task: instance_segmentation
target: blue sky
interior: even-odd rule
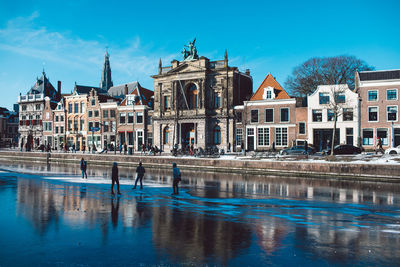
[[[115,85],[138,80],[145,87],[153,90],[151,75],[157,72],[159,57],[165,66],[173,59],[182,59],[180,52],[187,41],[197,38],[196,44],[200,56],[205,56],[213,60],[222,59],[226,48],[231,66],[237,66],[242,70],[251,69],[255,90],[270,71],[282,85],[294,67],[314,56],[354,55],[379,69],[400,69],[400,24],[399,19],[400,1],[229,1],[118,1],[94,1],[90,0],[70,1],[12,1],[0,0],[0,89],[2,94],[0,106],[11,108],[20,92],[25,94],[35,82],[36,77],[41,75],[43,66],[54,87],[61,80],[63,93],[71,92],[75,81],[79,84],[95,86],[99,85],[104,57],[105,47],[109,47],[113,81]]]

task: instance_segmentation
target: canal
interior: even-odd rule
[[[98,167],[88,168],[89,179],[81,180],[79,166],[67,165],[49,165],[0,162],[0,266],[168,266],[172,265],[289,266],[398,266],[400,261],[400,184],[351,182],[337,179],[310,179],[291,177],[258,176],[184,171],[179,196],[172,196],[172,171],[146,169],[144,190],[132,190],[135,168],[120,168],[121,196],[111,196],[110,191],[111,168]]]

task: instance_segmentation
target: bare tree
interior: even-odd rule
[[[342,56],[328,57],[317,57],[309,59],[300,65],[294,68],[292,74],[290,75],[285,83],[286,88],[290,90],[292,94],[299,96],[304,96],[313,92],[319,85],[328,84],[348,84],[350,89],[354,89],[354,75],[356,71],[360,71],[373,70],[374,68],[370,66],[364,61],[359,59],[354,56],[340,55]]]

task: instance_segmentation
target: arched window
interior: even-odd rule
[[[221,144],[221,130],[219,126],[218,125],[214,127],[213,135],[214,137],[214,144],[217,145]]]
[[[163,144],[169,144],[169,128],[168,126],[164,128],[163,135]]]
[[[186,95],[189,108],[190,109],[195,109],[198,105],[198,93],[197,86],[194,84],[190,84],[187,89],[187,95]]]

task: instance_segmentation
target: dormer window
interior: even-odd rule
[[[269,86],[265,88],[264,87],[263,99],[266,100],[270,100],[275,98],[274,88],[270,86]]]

